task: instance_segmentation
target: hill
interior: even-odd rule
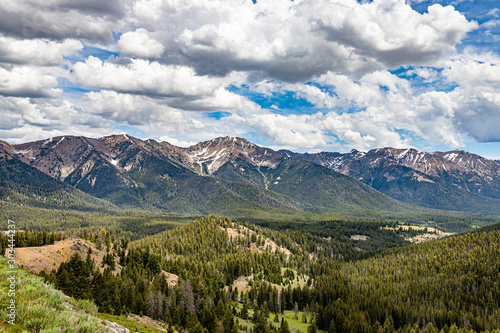
[[[97,308],[91,302],[84,300],[76,300],[65,297],[63,293],[44,283],[42,278],[34,276],[19,268],[16,272],[17,281],[15,291],[15,297],[9,297],[9,293],[3,291],[0,295],[0,301],[6,306],[2,306],[2,320],[0,320],[0,330],[8,332],[54,332],[64,328],[68,331],[94,333],[108,331],[108,323],[97,318]],[[5,257],[0,257],[0,283],[3,290],[9,290],[10,281],[6,279],[12,274]],[[8,311],[7,306],[11,299],[15,300],[16,315],[13,324],[9,323],[10,318],[6,316]]]
[[[499,279],[500,273],[500,224],[424,243],[408,245],[404,239],[435,231],[431,229],[413,228],[393,222],[324,221],[308,224],[301,222],[274,225],[271,229],[249,223],[237,223],[227,218],[209,216],[170,230],[130,242],[105,232],[87,234],[90,241],[71,239],[79,244],[103,243],[111,249],[102,269],[92,265],[91,261],[74,254],[44,277],[70,296],[95,301],[99,311],[113,315],[108,317],[124,323],[142,313],[173,328],[190,332],[246,332],[249,327],[260,333],[279,326],[280,319],[303,332],[315,328],[331,332],[435,332],[458,332],[497,332],[500,327]],[[52,260],[48,254],[49,246],[31,249],[42,254],[40,260]],[[120,274],[113,274],[111,261],[122,267]],[[53,244],[62,252],[61,243]]]
[[[383,324],[385,331],[403,327],[403,332],[410,331],[415,324],[421,327],[432,325],[432,331],[436,332],[442,328],[451,330],[456,326],[477,331],[498,331],[500,324],[500,299],[498,278],[500,273],[500,249],[498,241],[500,234],[499,224],[440,240],[397,248],[373,258],[344,264],[330,274],[318,278],[317,290],[323,299],[322,306],[318,312],[318,328],[327,329],[333,321],[337,331],[361,331],[363,326],[367,327],[377,322]]]
[[[91,259],[96,267],[104,272],[104,267],[103,263],[106,253],[105,249],[99,249],[91,242],[73,237],[60,241],[58,241],[51,245],[47,245],[38,247],[20,247],[16,248],[16,261],[19,266],[37,274],[43,271],[48,273],[63,262],[68,261],[73,255],[78,254],[80,257],[85,258],[90,248],[91,253]],[[114,271],[115,275],[121,271],[121,266],[117,264]]]

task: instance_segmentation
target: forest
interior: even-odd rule
[[[142,237],[135,240],[104,230],[80,229],[78,236],[87,239],[106,253],[100,266],[92,259],[90,247],[85,258],[77,254],[51,271],[41,271],[41,276],[67,295],[77,299],[94,301],[99,312],[117,316],[131,314],[144,315],[165,323],[169,331],[204,332],[400,332],[500,332],[500,224],[421,244],[408,244],[404,239],[417,231],[405,231],[393,222],[376,221],[362,224],[334,221],[314,224],[309,228],[276,226],[272,229],[248,222],[236,222],[228,218],[208,216],[154,235]],[[39,246],[63,239],[67,235],[38,231],[24,231],[15,237],[26,246]],[[367,240],[353,240],[350,235],[366,235]],[[396,237],[400,240],[390,247],[389,237]],[[384,224],[394,227],[393,231],[383,229]]]

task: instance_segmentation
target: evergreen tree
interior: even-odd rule
[[[288,322],[282,318],[281,325],[279,332],[280,333],[291,333],[291,332],[289,328]]]

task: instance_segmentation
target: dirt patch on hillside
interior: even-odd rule
[[[455,233],[446,233],[439,229],[433,227],[415,226],[400,225],[396,227],[382,227],[382,229],[396,231],[399,229],[406,231],[411,230],[425,231],[423,233],[410,238],[405,238],[405,240],[414,243],[419,243],[443,238],[449,236],[453,235]]]
[[[163,270],[161,272],[165,277],[169,286],[170,287],[174,287],[178,284],[179,280],[179,278],[177,275],[167,272]]]
[[[412,243],[419,243],[443,238],[449,236],[453,235],[453,233],[449,233],[441,232],[440,231],[436,233],[427,233],[421,234],[411,238],[406,238],[405,240],[409,241]]]
[[[433,227],[413,226],[403,225],[399,225],[396,227],[381,227],[381,229],[391,230],[395,231],[399,229],[406,230],[427,230],[429,233],[442,232],[440,229],[437,229]]]
[[[284,253],[287,257],[287,259],[290,257],[291,253],[288,249],[278,245],[273,241],[267,238],[262,237],[263,243],[258,248],[256,243],[252,242],[250,245],[250,251],[257,253],[260,253],[265,251],[274,252],[279,251]],[[245,240],[255,234],[255,231],[249,229],[249,228],[241,226],[238,232],[238,229],[230,228],[220,228],[227,232],[229,238],[235,241],[239,238]]]
[[[65,240],[56,242],[52,245],[48,245],[40,247],[34,247],[16,248],[16,261],[19,266],[27,269],[34,273],[39,274],[43,269],[46,273],[50,273],[53,269],[57,269],[61,263],[69,260],[74,253],[79,253],[82,259],[86,260],[88,248],[90,247],[92,252],[91,257],[95,263],[95,267],[99,267],[102,273],[105,267],[101,267],[102,262],[106,252],[96,248],[94,244],[86,240],[72,237]],[[115,270],[112,272],[116,274],[120,272],[122,267],[119,264],[115,264]],[[115,262],[117,262],[119,258],[115,258]]]
[[[241,276],[236,279],[233,283],[232,286],[233,290],[237,289],[238,290],[238,294],[241,294],[241,292],[245,293],[250,291],[251,287],[249,282],[252,281],[253,283],[254,277],[252,273],[251,275],[247,276]],[[283,290],[283,286],[277,284],[271,283],[267,281],[267,283],[271,285],[271,286],[279,291]],[[224,289],[228,292],[229,288],[227,285]]]
[[[238,293],[242,293],[241,292],[245,293],[249,292],[251,288],[249,285],[249,281],[253,281],[253,275],[249,275],[251,276],[241,276],[236,279],[233,283],[232,288],[233,286],[233,290],[236,289],[238,290]]]
[[[167,332],[168,328],[169,327],[165,324],[161,322],[155,320],[147,316],[141,316],[143,317],[133,314],[129,314],[128,319],[134,320],[134,321],[152,326],[159,330]]]
[[[352,235],[349,237],[353,240],[367,241],[369,238],[369,236],[363,235]]]

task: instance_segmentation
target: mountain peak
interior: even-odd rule
[[[254,146],[256,145],[252,143],[245,139],[238,137],[228,136],[224,136],[226,137],[219,137],[206,141],[204,141],[190,147],[189,148],[193,147],[202,146],[202,147],[214,145],[233,146]]]
[[[8,143],[1,140],[0,141],[0,158],[6,157],[6,158],[10,160],[13,156],[15,153],[15,149],[9,144]]]
[[[215,172],[226,163],[238,159],[242,160],[252,165],[257,166],[275,167],[280,159],[281,155],[277,153],[272,149],[260,147],[242,138],[229,136],[226,136],[199,143],[186,149],[188,160],[194,168],[202,174],[206,173],[211,174]]]
[[[126,134],[112,134],[114,135],[105,136],[98,139],[99,141],[104,142],[111,144],[114,144],[126,142],[131,143],[133,144],[138,142],[142,142],[143,141],[133,137]]]

